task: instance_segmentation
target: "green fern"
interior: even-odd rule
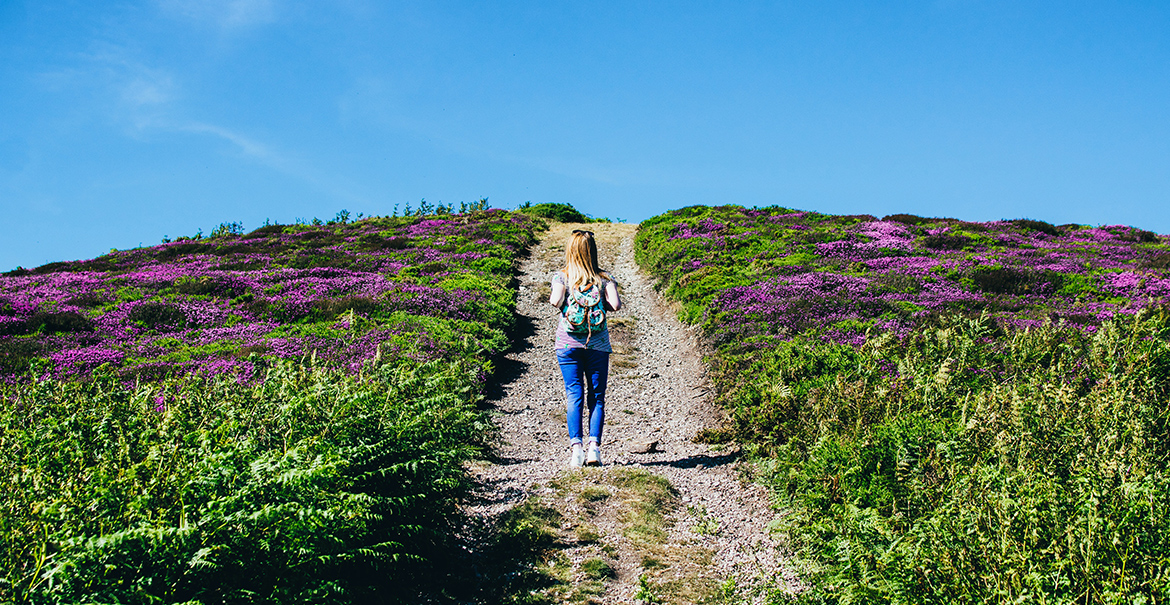
[[[249,387],[225,381],[174,383],[133,390],[101,377],[87,384],[35,383],[9,394],[24,404],[2,413],[0,471],[15,489],[3,499],[3,579],[14,602],[225,601],[229,602],[282,603],[362,600],[380,588],[405,599],[443,555],[449,526],[468,485],[462,463],[479,452],[485,418],[474,408],[475,374],[463,363],[433,363],[414,368],[385,366],[357,377],[291,364],[274,367],[264,382]],[[155,412],[151,401],[162,388],[176,401],[163,415]]]

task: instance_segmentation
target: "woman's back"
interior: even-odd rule
[[[560,298],[558,306],[561,311],[556,335],[555,348],[559,349],[570,348],[583,348],[610,353],[612,350],[608,333],[607,322],[603,322],[598,329],[582,332],[574,330],[564,312],[569,300],[571,286],[567,285],[567,277],[564,271],[557,271],[550,279],[554,289],[554,293],[550,298],[555,305],[559,301],[554,298],[558,293]],[[616,282],[603,278],[601,283],[597,284],[601,291],[601,303],[606,308],[612,308],[608,295],[611,291],[616,294]]]

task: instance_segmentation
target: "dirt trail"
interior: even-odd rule
[[[504,442],[499,463],[473,469],[484,488],[474,514],[491,518],[531,498],[560,512],[558,532],[561,551],[549,564],[549,573],[560,578],[561,586],[548,596],[562,602],[631,603],[650,597],[669,603],[692,603],[701,600],[759,602],[765,583],[789,592],[797,587],[795,576],[766,528],[774,516],[763,488],[742,479],[736,449],[693,443],[693,437],[701,428],[718,426],[720,415],[711,403],[696,335],[677,320],[676,315],[635,265],[633,247],[635,226],[622,224],[558,225],[552,228],[522,267],[518,308],[524,341],[505,360],[503,393],[493,402]],[[569,470],[564,390],[553,347],[558,313],[547,302],[549,275],[563,265],[563,243],[573,228],[589,228],[597,234],[602,264],[622,286],[623,310],[609,315],[614,351],[607,397],[602,469]],[[635,453],[655,441],[655,452]]]

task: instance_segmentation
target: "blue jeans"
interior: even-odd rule
[[[556,350],[558,362],[564,379],[567,398],[567,421],[570,440],[572,444],[582,443],[582,407],[586,402],[585,381],[588,385],[587,403],[590,417],[589,440],[600,445],[604,422],[604,403],[609,365],[609,353],[582,348],[570,348]]]

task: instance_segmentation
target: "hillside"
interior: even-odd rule
[[[1127,226],[1053,225],[1032,219],[980,223],[897,215],[878,220],[871,216],[838,216],[776,208],[753,210],[731,207],[686,207],[643,222],[639,253],[651,272],[665,280],[668,293],[682,296],[688,318],[717,330],[716,340],[782,337],[814,330],[833,341],[860,343],[866,332],[903,334],[946,313],[988,318],[1002,326],[1038,326],[1048,322],[1091,327],[1118,314],[1131,315],[1146,307],[1163,303],[1170,294],[1170,239]]]
[[[499,210],[422,218],[384,217],[321,225],[269,225],[244,235],[225,230],[212,238],[184,239],[157,246],[114,252],[92,260],[52,263],[30,270],[17,269],[0,277],[0,372],[11,378],[32,368],[58,378],[85,376],[102,364],[127,380],[142,377],[149,379],[193,373],[253,378],[262,360],[297,359],[315,353],[319,360],[355,370],[376,356],[422,361],[464,354],[451,348],[499,350],[507,344],[502,330],[510,325],[515,294],[509,285],[514,256],[531,244],[536,223],[526,215]]]
[[[640,224],[637,257],[716,348],[709,360],[717,399],[730,416],[726,428],[704,435],[707,441],[741,440],[762,458],[765,477],[787,513],[784,524],[808,569],[811,600],[833,602],[973,603],[1038,601],[1057,603],[1160,602],[1170,593],[1163,563],[1170,554],[1170,467],[1170,239],[1128,227],[1055,226],[1035,220],[978,223],[910,216],[836,216],[776,208],[697,207],[668,212]]]
[[[1160,602],[1170,596],[1164,565],[1170,554],[1170,238],[1128,226],[1053,225],[1035,220],[972,222],[911,216],[837,216],[782,208],[690,207],[668,212],[637,225],[596,225],[604,265],[618,277],[629,308],[614,314],[610,407],[603,469],[565,470],[563,388],[550,352],[556,312],[546,305],[548,273],[559,267],[562,238],[585,216],[565,205],[548,203],[513,212],[485,210],[304,225],[268,225],[245,235],[231,224],[202,237],[0,275],[0,425],[0,476],[11,488],[0,501],[0,602],[133,602],[784,603]]]
[[[514,319],[516,261],[545,226],[539,219],[512,212],[478,210],[457,214],[377,218],[321,225],[267,226],[245,235],[223,229],[213,237],[190,239],[0,276],[0,345],[4,374],[0,387],[0,477],[9,488],[0,499],[0,601],[24,603],[225,602],[232,603],[419,602],[471,578],[451,578],[465,549],[456,533],[470,485],[465,465],[489,451],[493,426],[479,406],[494,357],[507,348]]]

